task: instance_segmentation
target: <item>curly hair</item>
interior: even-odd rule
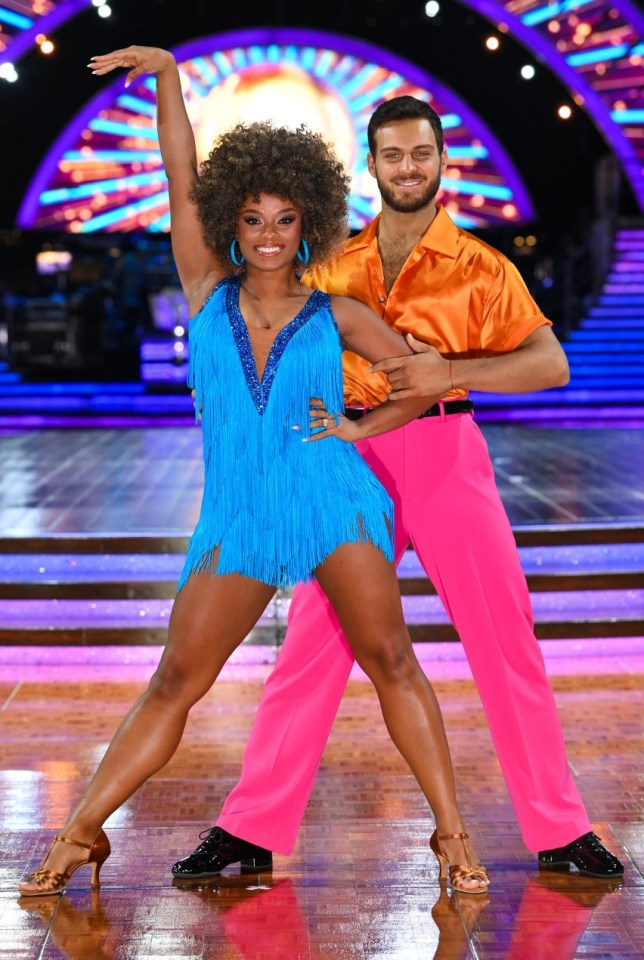
[[[302,217],[302,235],[309,244],[311,264],[324,262],[336,253],[347,236],[349,179],[342,165],[320,135],[301,125],[295,130],[273,126],[269,121],[250,124],[240,124],[219,138],[207,159],[202,164],[192,194],[203,229],[205,242],[223,264],[230,260],[229,246],[237,234],[238,218],[246,198],[251,197],[257,202],[261,194],[282,197],[298,209]]]

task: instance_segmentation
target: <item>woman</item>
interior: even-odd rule
[[[386,431],[415,417],[436,398],[388,403],[356,422],[342,417],[342,344],[374,362],[410,350],[369,308],[348,298],[332,297],[301,285],[293,265],[324,260],[342,241],[346,227],[348,178],[318,135],[259,124],[238,127],[220,139],[198,176],[194,139],[184,106],[176,63],[168,51],[134,46],[92,60],[90,67],[99,76],[119,67],[129,68],[126,83],[146,72],[157,76],[159,142],[169,183],[173,252],[190,311],[191,377],[203,423],[205,482],[202,512],[191,542],[171,617],[166,649],[148,688],[123,721],[86,792],[51,847],[42,867],[19,887],[24,896],[61,894],[74,870],[91,863],[95,887],[110,848],[101,824],[148,778],[168,761],[179,744],[189,709],[209,690],[226,661],[257,621],[278,587],[314,576],[331,601],[356,658],[375,685],[390,735],[413,771],[433,811],[437,828],[430,841],[444,877],[448,861],[453,888],[482,895],[490,882],[471,852],[456,799],[450,758],[438,702],[415,657],[404,622],[392,556],[391,501],[350,442]],[[321,398],[310,413],[310,396]]]

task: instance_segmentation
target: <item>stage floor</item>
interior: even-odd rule
[[[14,886],[23,873],[39,863],[56,829],[103,751],[113,729],[152,671],[153,651],[101,651],[105,664],[21,666],[21,681],[6,670],[0,688],[4,749],[0,783],[3,860],[0,875],[0,955],[15,958],[196,958],[293,960],[335,957],[339,960],[427,960],[431,957],[528,960],[585,958],[633,960],[642,956],[644,944],[644,839],[641,826],[641,655],[606,655],[602,671],[576,651],[545,643],[549,668],[568,744],[571,765],[597,833],[627,864],[623,882],[608,882],[559,873],[538,873],[533,856],[523,847],[473,684],[452,645],[424,645],[424,667],[435,683],[445,717],[465,817],[493,880],[488,896],[454,895],[439,888],[437,866],[426,845],[433,826],[418,788],[385,733],[371,685],[358,675],[351,681],[325,754],[295,851],[290,857],[276,856],[274,874],[239,877],[232,866],[227,875],[194,885],[173,885],[169,867],[197,844],[199,832],[209,826],[237,777],[241,753],[269,666],[263,665],[261,648],[248,647],[246,659],[230,665],[211,693],[193,710],[183,742],[173,760],[107,823],[114,853],[102,870],[100,895],[89,892],[89,871],[77,873],[63,899],[17,900]]]
[[[419,791],[385,732],[372,686],[355,670],[331,736],[295,850],[290,857],[276,856],[274,874],[238,877],[234,867],[219,878],[190,886],[173,885],[169,867],[197,844],[199,832],[210,825],[238,775],[242,750],[275,648],[244,645],[217,684],[192,713],[183,742],[172,761],[107,822],[114,853],[102,869],[100,894],[89,892],[89,871],[77,873],[63,899],[17,900],[16,882],[39,862],[127,708],[144,687],[160,651],[153,647],[0,647],[0,825],[4,839],[0,867],[0,958],[153,958],[239,960],[417,960],[471,958],[634,960],[644,955],[644,833],[642,829],[642,687],[644,643],[641,637],[542,642],[560,712],[572,767],[596,831],[627,866],[623,881],[606,882],[564,873],[541,873],[523,846],[472,679],[458,644],[424,644],[417,647],[427,674],[434,680],[446,721],[464,815],[493,880],[489,895],[473,898],[440,889],[437,866],[427,846],[433,826]],[[197,518],[201,478],[199,431],[185,429],[50,431],[0,436],[0,536],[28,536],[80,533],[186,533]],[[504,501],[514,525],[606,523],[641,524],[644,519],[644,436],[633,430],[539,430],[491,425],[485,428]]]
[[[202,486],[201,433],[196,427],[174,428],[16,431],[0,435],[0,535],[26,536],[42,533],[184,533],[192,530],[198,517]],[[490,448],[501,495],[513,525],[588,522],[635,522],[644,520],[644,431],[624,428],[554,430],[492,424],[482,426]]]

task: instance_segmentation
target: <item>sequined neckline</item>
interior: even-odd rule
[[[240,278],[237,276],[230,279],[226,292],[226,309],[248,388],[257,410],[262,415],[267,405],[271,388],[281,358],[288,344],[294,335],[310,318],[317,310],[322,302],[328,295],[315,289],[295,317],[279,331],[271,346],[261,380],[260,381],[248,331],[239,306]]]

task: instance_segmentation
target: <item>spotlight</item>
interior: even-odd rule
[[[429,0],[425,5],[425,13],[427,17],[432,18],[437,16],[440,10],[440,4],[435,0]]]
[[[0,79],[3,79],[11,83],[15,82],[18,78],[18,74],[13,63],[7,61],[0,65]]]
[[[44,55],[48,55],[52,53],[55,49],[54,44],[51,40],[45,39],[40,45],[40,50]]]
[[[112,12],[111,7],[107,3],[103,3],[97,8],[97,12],[101,18],[107,18],[111,16]]]
[[[571,118],[572,114],[572,108],[566,104],[560,105],[557,110],[557,113],[560,119],[567,120]]]
[[[185,334],[185,329],[182,325],[178,325],[174,327],[174,335],[177,337],[183,337]]]
[[[490,51],[497,51],[500,46],[500,41],[498,37],[493,35],[486,38],[485,43],[486,48]]]
[[[526,64],[521,68],[520,73],[523,79],[529,80],[534,77],[536,72],[534,67],[530,64]]]
[[[104,5],[107,1],[108,0],[92,0],[92,5],[96,7],[100,7]]]

